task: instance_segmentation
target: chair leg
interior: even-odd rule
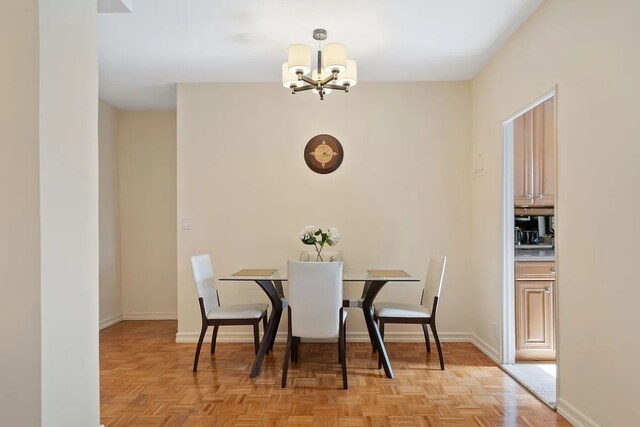
[[[298,351],[299,347],[300,337],[293,337],[292,340],[292,347],[290,360],[293,364],[298,362]]]
[[[341,322],[339,332],[339,350],[340,360],[342,367],[343,389],[347,390],[348,388],[347,372],[346,365],[346,328],[343,322],[342,309],[340,311],[340,316]]]
[[[340,327],[342,328],[341,331],[344,337],[345,343],[345,351],[346,349],[346,322],[343,322],[342,326]],[[339,357],[339,363],[341,362],[340,355]],[[345,356],[346,358],[346,355]]]
[[[253,328],[254,336],[254,340],[255,354],[257,355],[260,346],[259,335],[259,321],[255,323],[254,322]]]
[[[288,329],[287,340],[284,357],[283,366],[283,370],[281,382],[281,388],[286,388],[289,360],[291,353],[292,341],[293,339],[291,329],[291,307],[289,307],[288,310],[289,311],[288,316],[289,320],[288,321]]]
[[[381,337],[384,343],[384,329],[385,325],[383,320],[381,319],[379,319],[379,328]],[[383,353],[379,352],[378,363],[378,369],[381,369],[382,367],[382,354]]]
[[[199,356],[204,338],[208,325],[205,321],[204,323],[203,321],[201,331],[198,342],[195,355],[193,369],[193,373],[197,372],[197,368],[198,364]]]
[[[434,337],[439,356],[440,366],[441,370],[444,370],[444,360],[441,346],[436,327],[435,322],[433,322],[430,324]]]
[[[428,328],[427,324],[423,324],[421,325],[424,333],[425,340],[427,353],[430,353],[431,351],[430,341],[429,337]]]
[[[212,355],[213,354],[215,353],[217,337],[219,325],[214,325],[214,328],[212,336],[211,347],[210,351]]]

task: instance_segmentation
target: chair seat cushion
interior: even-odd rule
[[[240,304],[238,305],[227,305],[219,306],[211,310],[207,315],[208,319],[243,319],[260,318],[267,309],[269,305],[265,304]]]
[[[430,310],[421,305],[396,303],[383,303],[376,303],[374,306],[375,313],[377,317],[393,317],[416,318],[429,318],[431,314]]]

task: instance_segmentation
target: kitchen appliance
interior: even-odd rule
[[[515,227],[515,232],[514,239],[515,245],[520,245],[522,242],[523,238],[523,234],[522,230],[518,227]]]
[[[539,236],[546,236],[547,234],[547,229],[546,225],[547,225],[546,217],[542,216],[538,216],[537,218],[538,222],[538,230]]]
[[[539,236],[538,231],[528,230],[526,230],[522,232],[523,236],[522,243],[527,244],[535,244],[539,243]]]

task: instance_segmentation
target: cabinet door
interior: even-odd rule
[[[555,360],[553,313],[554,306],[553,301],[553,281],[516,281],[516,360]]]
[[[532,205],[533,201],[533,184],[532,179],[533,169],[533,112],[529,111],[514,120],[514,151],[514,203],[516,207],[527,207]]]
[[[534,129],[533,130],[533,175],[534,179],[533,186],[534,202],[535,206],[548,207],[554,206],[555,198],[555,183],[556,165],[555,154],[556,150],[555,129],[555,99],[551,98],[535,108],[533,112]]]

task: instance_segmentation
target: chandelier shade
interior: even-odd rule
[[[335,71],[342,72],[346,70],[347,66],[347,59],[346,48],[343,44],[339,43],[332,43],[326,45],[323,51],[324,61],[324,70],[330,73]]]
[[[347,66],[345,71],[340,73],[338,78],[337,83],[341,85],[347,85],[351,87],[355,86],[357,83],[357,65],[356,61],[347,58]]]
[[[295,87],[300,87],[305,82],[298,80],[297,76],[289,72],[289,65],[287,61],[282,64],[282,70],[281,70],[283,86],[288,89]]]
[[[357,84],[357,65],[354,60],[348,59],[345,45],[340,43],[329,43],[322,50],[319,46],[317,53],[317,65],[312,72],[311,63],[311,50],[307,45],[295,44],[289,46],[287,53],[287,61],[282,64],[281,69],[282,83],[284,87],[290,89],[292,94],[304,91],[310,91],[318,95],[322,101],[324,96],[336,90],[348,93],[349,89]],[[328,37],[325,29],[315,29],[312,37],[321,44]]]
[[[288,49],[288,56],[289,72],[295,76],[300,71],[303,75],[307,75],[311,70],[311,51],[309,47],[305,45],[301,44],[293,44]]]

